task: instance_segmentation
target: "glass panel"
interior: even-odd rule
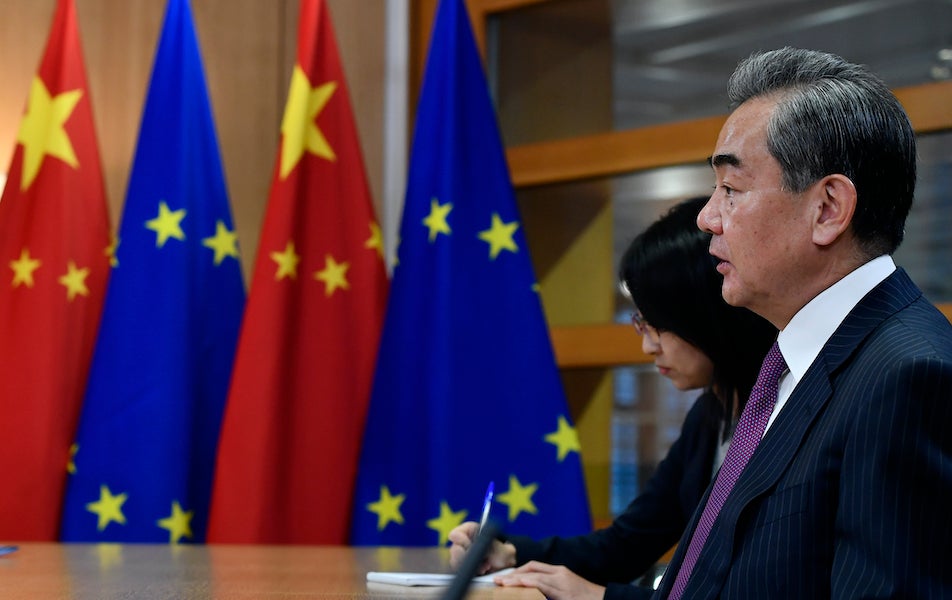
[[[688,411],[698,396],[698,391],[681,392],[655,371],[653,366],[641,365],[613,369],[615,401],[612,417],[611,489],[610,509],[613,516],[618,516],[641,491],[659,463],[679,436],[682,423]]]
[[[938,303],[952,302],[952,131],[918,136],[919,166],[915,199],[906,224],[904,241],[894,256],[896,263],[905,269],[930,301]]]
[[[488,62],[504,138],[511,145],[604,131],[628,129],[726,113],[725,91],[727,79],[739,60],[756,50],[789,45],[826,50],[870,67],[893,88],[952,78],[952,2],[946,0],[724,0],[556,0],[491,15],[488,24]]]

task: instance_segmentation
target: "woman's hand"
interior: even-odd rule
[[[494,582],[498,585],[507,586],[532,587],[538,589],[548,600],[578,599],[587,600],[601,600],[604,596],[605,588],[584,579],[563,566],[557,566],[535,561],[531,561],[509,573],[494,578]]]
[[[473,543],[478,527],[477,522],[465,522],[450,531],[448,537],[452,544],[450,548],[450,563],[453,569],[457,569],[462,561],[465,554]],[[516,551],[514,545],[494,540],[484,561],[478,571],[479,575],[497,571],[501,569],[516,566]]]

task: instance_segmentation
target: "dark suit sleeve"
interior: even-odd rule
[[[934,358],[919,357],[902,362],[881,378],[864,405],[859,412],[851,438],[844,451],[840,500],[836,523],[837,532],[831,584],[833,598],[908,598],[952,597],[952,451],[952,363]]]
[[[713,394],[705,393],[696,401],[686,418],[680,435],[647,484],[644,490],[609,527],[586,535],[567,538],[551,537],[538,541],[522,536],[512,536],[506,539],[516,547],[517,565],[533,560],[565,566],[585,579],[603,585],[610,582],[629,583],[643,573],[676,543],[711,479],[713,459],[719,428],[719,402]]]

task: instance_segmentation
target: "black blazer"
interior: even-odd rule
[[[677,542],[712,478],[713,460],[718,441],[722,410],[719,400],[711,393],[704,393],[695,402],[685,419],[680,435],[647,484],[644,490],[609,527],[586,535],[566,538],[552,537],[538,541],[522,536],[512,536],[507,539],[515,545],[519,565],[534,560],[566,566],[579,575],[598,584],[607,585],[606,598],[649,598],[653,590],[635,588],[627,584],[642,574]]]
[[[931,305],[901,269],[872,290],[849,314],[815,360],[764,437],[721,510],[682,598],[717,598],[783,599],[825,598],[952,598],[952,325]],[[701,510],[696,511],[655,597],[668,596]]]

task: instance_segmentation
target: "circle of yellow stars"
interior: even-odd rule
[[[85,505],[87,511],[95,515],[97,519],[97,531],[104,532],[111,523],[126,525],[127,520],[122,508],[129,498],[128,493],[113,493],[106,484],[101,484],[99,498]],[[167,516],[156,521],[156,526],[169,531],[169,544],[177,544],[184,538],[192,539],[193,535],[191,524],[195,511],[185,511],[177,500],[173,500],[171,504],[171,513]],[[78,444],[71,444],[67,472],[74,475],[77,471],[75,458],[79,450]]]
[[[159,202],[157,216],[145,222],[145,227],[156,234],[156,248],[163,248],[170,239],[185,241],[187,237],[181,225],[187,216],[187,209],[171,210],[164,200]],[[218,267],[227,258],[239,259],[237,235],[233,230],[229,230],[227,225],[221,220],[217,220],[214,235],[202,239],[202,245],[213,251],[213,264]],[[115,248],[119,245],[116,238],[106,253],[111,252],[110,257],[114,260]],[[115,261],[114,266],[119,263]]]
[[[503,250],[517,253],[519,249],[514,240],[514,236],[519,227],[518,221],[506,222],[495,211],[491,215],[491,223],[489,228],[478,232],[477,237],[489,245],[489,260],[495,260]],[[441,203],[438,198],[431,198],[429,214],[421,221],[428,231],[428,240],[432,245],[440,235],[450,236],[453,232],[448,220],[453,207],[453,203]]]
[[[508,489],[496,496],[499,503],[507,506],[507,517],[510,522],[514,521],[523,513],[538,515],[538,509],[532,498],[539,488],[539,483],[535,482],[523,484],[516,474],[510,474],[508,481]],[[383,531],[389,524],[404,525],[406,520],[400,510],[408,496],[404,493],[394,494],[387,485],[381,485],[378,499],[365,505],[366,509],[377,516],[377,531]],[[561,463],[570,452],[581,452],[577,432],[564,415],[559,415],[557,429],[543,436],[545,442],[552,444],[557,448],[557,458]],[[466,510],[454,511],[446,500],[441,500],[438,515],[426,521],[427,527],[434,530],[438,537],[438,545],[447,544],[449,532],[464,521],[468,514]]]

